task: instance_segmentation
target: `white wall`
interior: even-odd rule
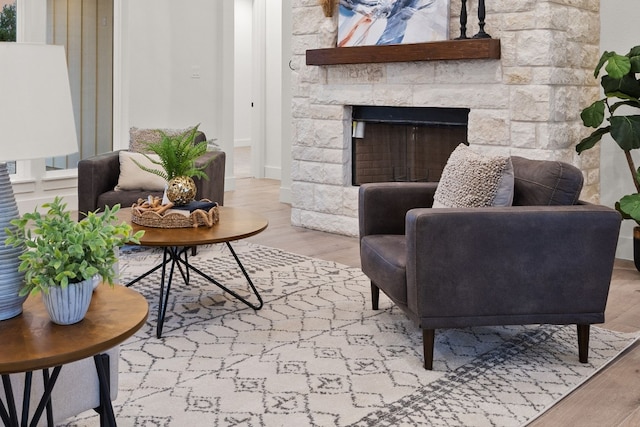
[[[182,128],[200,123],[200,129],[210,138],[219,138],[221,132],[220,113],[223,103],[221,96],[221,30],[222,2],[213,2],[206,0],[191,0],[178,2],[167,0],[139,0],[125,3],[128,10],[126,26],[128,38],[125,42],[129,56],[125,69],[128,74],[128,96],[129,126],[147,128]]]
[[[615,51],[620,54],[626,54],[633,47],[640,44],[640,8],[637,0],[602,0],[601,5],[601,51]],[[624,153],[608,135],[601,142],[601,203],[612,207],[623,195],[635,192],[632,179],[626,163]],[[633,246],[632,231],[635,221],[623,221],[618,247],[617,257],[625,259],[633,259]],[[636,167],[640,166],[640,155],[634,153],[634,159]]]

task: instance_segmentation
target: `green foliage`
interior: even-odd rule
[[[640,81],[636,76],[640,71],[640,46],[635,46],[625,55],[620,55],[615,52],[604,51],[594,71],[594,77],[598,78],[603,66],[606,73],[601,79],[601,84],[605,98],[596,101],[582,111],[581,116],[584,125],[595,129],[589,136],[581,140],[575,149],[579,154],[586,150],[593,148],[601,139],[603,135],[609,134],[625,154],[634,185],[637,193],[625,196],[617,203],[616,207],[626,219],[634,219],[640,225],[640,170],[636,170],[630,151],[640,148],[640,114],[636,114],[640,111]]]
[[[195,160],[207,152],[207,142],[203,141],[194,145],[194,140],[197,134],[199,124],[195,127],[181,134],[171,136],[162,131],[158,130],[162,137],[161,141],[148,143],[146,144],[146,148],[160,157],[159,161],[145,155],[151,162],[161,167],[157,169],[149,168],[134,160],[135,163],[142,169],[148,172],[153,173],[163,178],[168,181],[178,176],[198,177],[200,178],[209,179],[204,170],[208,165],[196,166]]]
[[[625,56],[612,52],[604,52],[594,71],[594,76],[597,78],[603,66],[608,74],[601,77],[601,85],[604,91],[605,98],[596,101],[582,111],[581,116],[584,125],[596,129],[590,136],[584,139],[576,147],[578,153],[591,148],[598,142],[604,134],[610,133],[615,142],[625,151],[640,148],[640,115],[614,115],[619,107],[626,106],[640,109],[640,81],[636,77],[636,73],[640,72],[640,46],[636,46]],[[601,129],[600,127],[605,121],[605,110],[609,112],[606,124]]]
[[[631,219],[635,221],[640,225],[640,192],[636,192],[622,197],[619,202],[616,203],[615,207],[622,215],[624,219]],[[634,178],[635,182],[640,184],[640,168],[634,173]]]
[[[41,291],[48,292],[48,288],[54,286],[66,287],[70,283],[74,283],[89,279],[96,275],[100,275],[104,281],[113,284],[114,276],[113,266],[117,260],[114,249],[129,242],[138,243],[143,231],[132,234],[132,227],[125,222],[118,224],[116,213],[121,209],[119,205],[105,209],[104,213],[89,212],[86,218],[79,222],[74,221],[61,198],[57,196],[52,203],[46,203],[41,206],[48,209],[45,215],[36,210],[10,222],[14,227],[5,229],[7,237],[4,244],[24,247],[25,251],[19,257],[21,261],[18,271],[25,272],[25,283],[19,294],[24,295]]]
[[[5,5],[0,13],[0,42],[12,42],[16,41],[16,2],[10,5]]]
[[[624,195],[616,205],[616,209],[627,219],[633,219],[640,218],[640,193],[633,193],[635,194]]]

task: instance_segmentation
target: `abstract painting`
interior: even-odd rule
[[[448,39],[449,23],[449,0],[340,0],[338,32],[338,47],[411,43],[416,43]]]

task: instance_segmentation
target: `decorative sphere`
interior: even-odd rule
[[[187,176],[177,176],[169,181],[166,192],[167,198],[177,206],[179,206],[187,204],[194,200],[196,195],[196,185],[192,178]]]

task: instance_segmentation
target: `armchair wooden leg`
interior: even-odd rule
[[[433,370],[433,359],[434,347],[435,329],[423,329],[423,342],[424,364],[424,369],[429,370]]]
[[[380,290],[372,281],[371,284],[371,289],[372,309],[374,310],[378,310],[379,306],[379,296]]]
[[[582,363],[588,363],[589,343],[590,329],[590,325],[582,325],[578,324],[577,327],[578,340],[579,354],[579,361]]]

